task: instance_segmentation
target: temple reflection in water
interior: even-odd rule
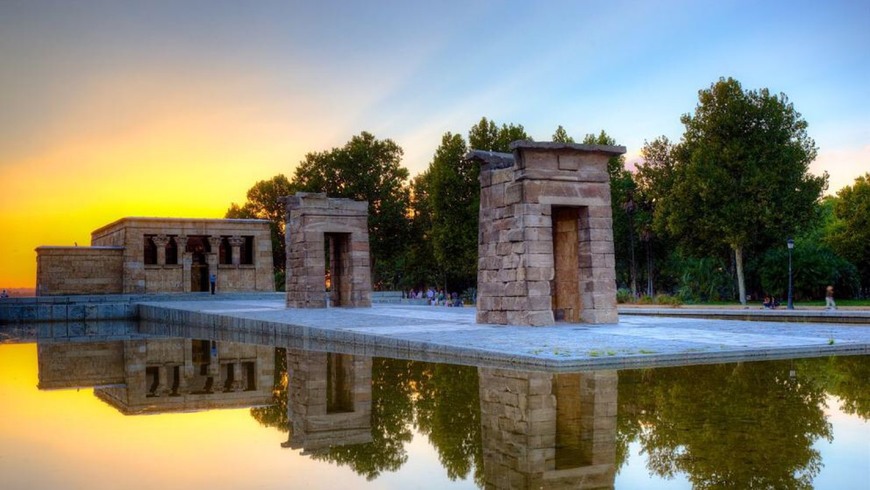
[[[282,433],[274,442],[307,458],[349,468],[369,481],[405,466],[414,432],[427,438],[450,480],[471,479],[480,488],[615,488],[619,471],[627,466],[629,443],[648,456],[647,471],[665,478],[683,474],[693,486],[714,486],[727,482],[750,486],[811,486],[824,464],[816,443],[834,438],[823,407],[834,392],[846,409],[865,418],[870,411],[866,393],[870,367],[865,356],[648,369],[565,372],[524,371],[482,366],[464,366],[247,344],[203,338],[146,337],[136,334],[117,339],[97,334],[98,340],[72,337],[41,338],[37,344],[39,389],[94,387],[95,395],[124,414],[136,414],[251,407],[250,416]]]
[[[93,386],[95,395],[124,413],[130,414],[246,407],[271,403],[274,375],[274,348],[246,344],[195,339],[179,339],[143,338],[139,339],[90,342],[40,342],[38,346],[39,374],[39,388],[44,389],[67,388]]]
[[[605,488],[613,486],[616,469],[615,455],[617,400],[617,371],[600,371],[577,373],[520,372],[501,369],[479,368],[484,465],[487,488]]]

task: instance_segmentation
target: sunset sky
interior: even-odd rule
[[[807,122],[820,152],[812,172],[830,172],[830,194],[870,169],[870,4],[867,0],[818,2],[699,1],[429,2],[386,1],[164,2],[3,0],[0,9],[0,288],[35,286],[35,246],[89,244],[91,231],[123,216],[222,217],[231,202],[243,202],[249,186],[280,173],[290,176],[305,153],[338,147],[363,130],[393,140],[405,150],[404,164],[414,176],[426,168],[445,131],[464,133],[484,115],[500,123],[521,123],[535,140],[548,140],[559,123],[575,138],[604,129],[635,158],[644,142],[662,134],[677,142],[683,130],[678,117],[695,109],[698,93],[722,76],[737,78],[747,90],[764,87],[786,94]]]

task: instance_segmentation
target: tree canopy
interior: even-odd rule
[[[862,288],[870,290],[870,172],[856,178],[853,186],[847,186],[838,191],[834,203],[834,215],[835,219],[828,242],[835,251],[843,257],[851,261],[857,268],[863,280]]]
[[[270,179],[258,181],[247,191],[247,201],[241,206],[233,202],[225,214],[225,218],[265,219],[270,221],[270,226],[272,242],[273,266],[276,272],[276,286],[279,290],[283,289],[284,280],[283,279],[286,266],[285,236],[286,212],[283,204],[279,202],[281,197],[295,193],[294,187],[284,174],[278,174]]]
[[[308,153],[304,159],[295,170],[292,183],[296,191],[311,192],[324,192],[330,197],[346,198],[367,201],[369,205],[369,226],[373,282],[393,287],[398,281],[395,264],[401,257],[409,227],[406,212],[409,206],[408,170],[401,165],[403,150],[390,139],[378,140],[371,133],[362,132],[340,148],[334,148],[328,151]]]
[[[721,245],[728,246],[735,254],[740,300],[745,303],[745,288],[743,274],[743,251],[768,246],[775,242],[783,242],[813,220],[816,205],[827,184],[827,175],[818,177],[808,174],[808,168],[817,153],[814,141],[806,133],[807,124],[784,95],[771,95],[767,89],[745,91],[737,80],[722,78],[708,89],[699,91],[699,102],[693,114],[684,114],[681,119],[685,129],[681,142],[676,147],[672,186],[656,210],[656,220],[686,248],[704,253]]]

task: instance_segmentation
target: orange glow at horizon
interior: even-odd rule
[[[90,231],[126,216],[221,218],[232,203],[244,203],[248,189],[257,181],[270,178],[279,173],[289,175],[303,150],[291,144],[254,145],[229,138],[221,140],[216,136],[207,141],[173,125],[145,135],[136,135],[107,142],[76,143],[53,149],[0,166],[0,225],[4,238],[0,245],[0,288],[34,288],[36,272],[36,247],[44,245],[90,245]]]
[[[279,448],[287,436],[274,428],[261,427],[251,416],[249,408],[143,415],[124,415],[95,396],[92,388],[39,391],[35,387],[38,381],[36,344],[0,344],[0,399],[16,401],[5,404],[0,422],[0,469],[3,461],[19,461],[16,474],[30,474],[44,486],[85,488],[155,488],[164,484],[170,474],[177,487],[241,488],[246,473],[237,471],[238,464],[269,468],[276,480],[310,467],[327,465]],[[333,472],[352,478],[351,470],[337,470]]]

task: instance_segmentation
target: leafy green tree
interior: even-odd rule
[[[471,149],[498,152],[510,152],[509,146],[511,142],[519,140],[531,141],[532,139],[525,131],[522,125],[508,124],[504,124],[499,128],[494,121],[488,119],[484,116],[480,121],[469,130],[468,141],[468,145]]]
[[[567,132],[562,125],[559,125],[554,133],[552,137],[552,142],[571,143],[575,143],[574,139],[570,136],[569,136]]]
[[[646,258],[647,296],[653,296],[655,290],[669,289],[675,278],[663,273],[668,269],[661,264],[667,262],[674,249],[671,238],[664,229],[656,227],[654,217],[657,204],[668,195],[670,189],[673,184],[674,146],[665,136],[660,136],[651,142],[645,141],[641,151],[641,161],[637,163],[633,176],[636,186],[635,198],[638,203],[639,211],[635,217],[635,226],[640,241],[643,245]]]
[[[743,263],[745,251],[764,249],[770,244],[795,234],[813,220],[815,206],[827,184],[827,175],[816,177],[808,174],[808,167],[818,153],[814,142],[806,133],[807,124],[784,95],[771,95],[767,89],[744,91],[739,82],[731,78],[722,78],[708,89],[699,91],[699,102],[694,113],[681,116],[685,131],[676,151],[673,185],[668,195],[656,208],[656,219],[684,246],[704,257],[707,250],[720,245],[727,245],[734,255],[740,301],[745,304],[746,294]]]
[[[427,170],[412,179],[411,183],[410,206],[410,224],[409,239],[406,243],[400,287],[404,290],[415,288],[422,288],[429,284],[434,284],[438,276],[434,250],[431,237],[433,224],[433,211],[429,194],[431,186],[431,170]]]
[[[368,222],[372,260],[373,285],[376,289],[396,287],[400,279],[401,260],[409,228],[409,222],[406,212],[409,206],[410,192],[407,183],[409,176],[408,170],[400,166],[403,150],[390,139],[379,140],[367,132],[362,132],[340,148],[334,148],[328,151],[309,153],[296,169],[291,183],[297,191],[310,192],[325,192],[328,196],[367,201],[369,205],[369,218]]]
[[[856,266],[862,280],[863,297],[870,293],[870,172],[857,178],[852,186],[847,186],[839,190],[833,206],[835,220],[830,234],[825,241],[840,255],[850,261]]]
[[[857,270],[850,262],[837,255],[830,247],[823,243],[798,238],[793,251],[793,290],[795,299],[816,299],[824,297],[826,286],[833,285],[838,297],[852,297],[858,292],[860,282]],[[788,250],[784,243],[781,247],[772,247],[764,255],[761,263],[760,278],[764,292],[781,299],[787,295],[788,268]]]
[[[248,219],[264,219],[270,221],[270,225],[272,244],[273,262],[276,278],[276,287],[279,291],[284,289],[284,277],[286,265],[285,237],[286,215],[285,207],[279,200],[283,197],[295,193],[294,187],[284,174],[278,174],[270,179],[256,182],[247,192],[247,201],[241,206],[233,202],[225,214],[225,218]]]
[[[421,239],[430,242],[432,256],[435,260],[435,271],[428,267],[430,279],[437,283],[448,283],[451,288],[461,290],[476,284],[480,186],[478,179],[480,170],[477,164],[464,159],[469,149],[502,152],[508,152],[510,143],[517,140],[532,140],[521,125],[504,124],[500,127],[493,121],[484,117],[470,129],[468,135],[468,145],[461,135],[449,132],[444,134],[427,170],[415,184],[415,198],[414,221],[421,223],[428,219],[430,224],[428,231],[422,234]],[[412,254],[416,255],[426,247],[420,247]]]
[[[477,247],[478,233],[479,195],[480,186],[478,179],[479,169],[475,163],[464,158],[468,150],[462,135],[449,133],[443,135],[441,145],[437,148],[429,169],[430,182],[431,230],[432,245],[439,270],[443,271],[448,277],[450,284],[463,289],[473,285],[476,279],[478,252]]]

